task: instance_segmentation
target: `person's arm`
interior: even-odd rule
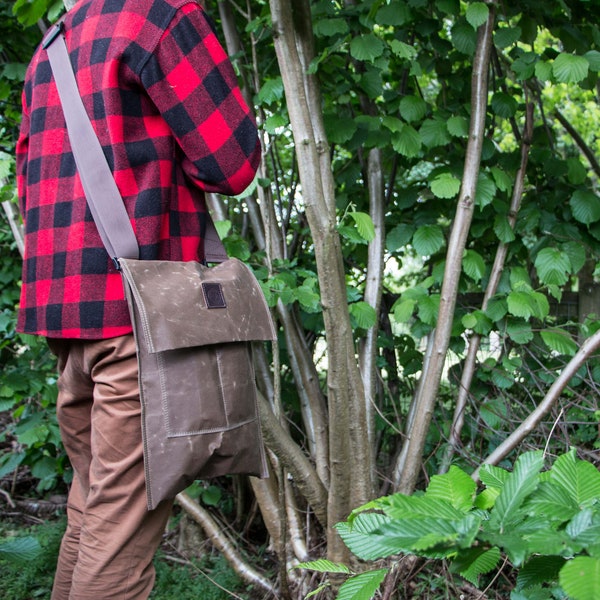
[[[254,119],[242,96],[231,64],[203,10],[195,3],[190,2],[180,9],[144,67],[141,76],[144,87],[173,132],[183,152],[183,168],[193,183],[205,191],[234,195],[241,193],[253,180],[260,160],[260,143]]]

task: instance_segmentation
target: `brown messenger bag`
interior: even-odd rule
[[[80,97],[60,24],[51,30],[44,41],[61,100],[74,156],[89,206],[106,249],[122,274],[137,347],[147,499],[149,509],[155,508],[162,500],[173,497],[196,479],[232,474],[244,474],[267,477],[267,468],[257,406],[257,395],[252,357],[252,343],[274,339],[275,333],[270,313],[260,286],[250,269],[237,259],[228,257],[208,213],[205,247],[206,260],[217,265],[210,267],[194,262],[138,260],[139,248],[121,197]]]

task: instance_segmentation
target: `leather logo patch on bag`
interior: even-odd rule
[[[221,283],[216,282],[202,282],[202,288],[207,307],[208,309],[219,308],[226,308],[227,305],[224,296]]]

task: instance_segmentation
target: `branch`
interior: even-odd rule
[[[465,360],[456,403],[449,443],[440,468],[440,472],[445,472],[448,468],[460,438],[460,434],[464,423],[464,413],[476,366],[476,359],[482,336],[475,334],[470,338],[467,355]],[[534,105],[530,102],[526,105],[526,118],[521,147],[521,163],[517,173],[508,215],[509,226],[514,229],[517,214],[520,208],[523,194],[526,171],[533,130]],[[498,246],[490,278],[487,285],[482,303],[482,310],[485,311],[490,300],[496,293],[504,267],[509,244],[501,243]]]
[[[593,152],[570,122],[562,114],[557,108],[554,112],[557,119],[573,139],[584,155],[587,159],[591,167],[600,179],[600,165]]]
[[[600,346],[600,329],[582,344],[578,351],[565,367],[548,391],[544,399],[537,407],[513,433],[484,460],[483,464],[495,465],[505,457],[521,443],[529,433],[533,431],[557,401],[560,395],[570,380],[587,360]],[[479,481],[479,466],[472,475],[473,480]]]
[[[402,467],[397,463],[394,470],[394,483],[396,490],[409,495],[414,490],[421,467],[423,451],[440,385],[441,378],[449,345],[459,280],[462,267],[462,259],[473,215],[484,134],[485,120],[487,107],[489,62],[495,18],[495,10],[492,4],[487,22],[479,28],[477,47],[474,60],[471,84],[471,118],[461,188],[449,242],[432,355],[422,373],[418,392],[414,401],[416,406],[414,424],[407,431],[407,439],[400,457],[403,462]]]
[[[22,258],[24,255],[24,241],[23,228],[19,221],[19,216],[13,204],[9,201],[3,201],[2,206],[8,221],[16,243],[21,256]]]
[[[177,495],[176,500],[185,511],[202,527],[212,544],[221,552],[237,574],[248,584],[257,586],[277,598],[276,590],[266,578],[251,567],[238,552],[235,545],[225,532],[225,528],[212,517],[209,512],[196,502],[186,492],[182,492]]]

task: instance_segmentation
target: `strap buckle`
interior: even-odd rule
[[[43,41],[42,45],[43,49],[47,49],[54,41],[64,30],[64,24],[62,20],[55,24],[46,37]]]

